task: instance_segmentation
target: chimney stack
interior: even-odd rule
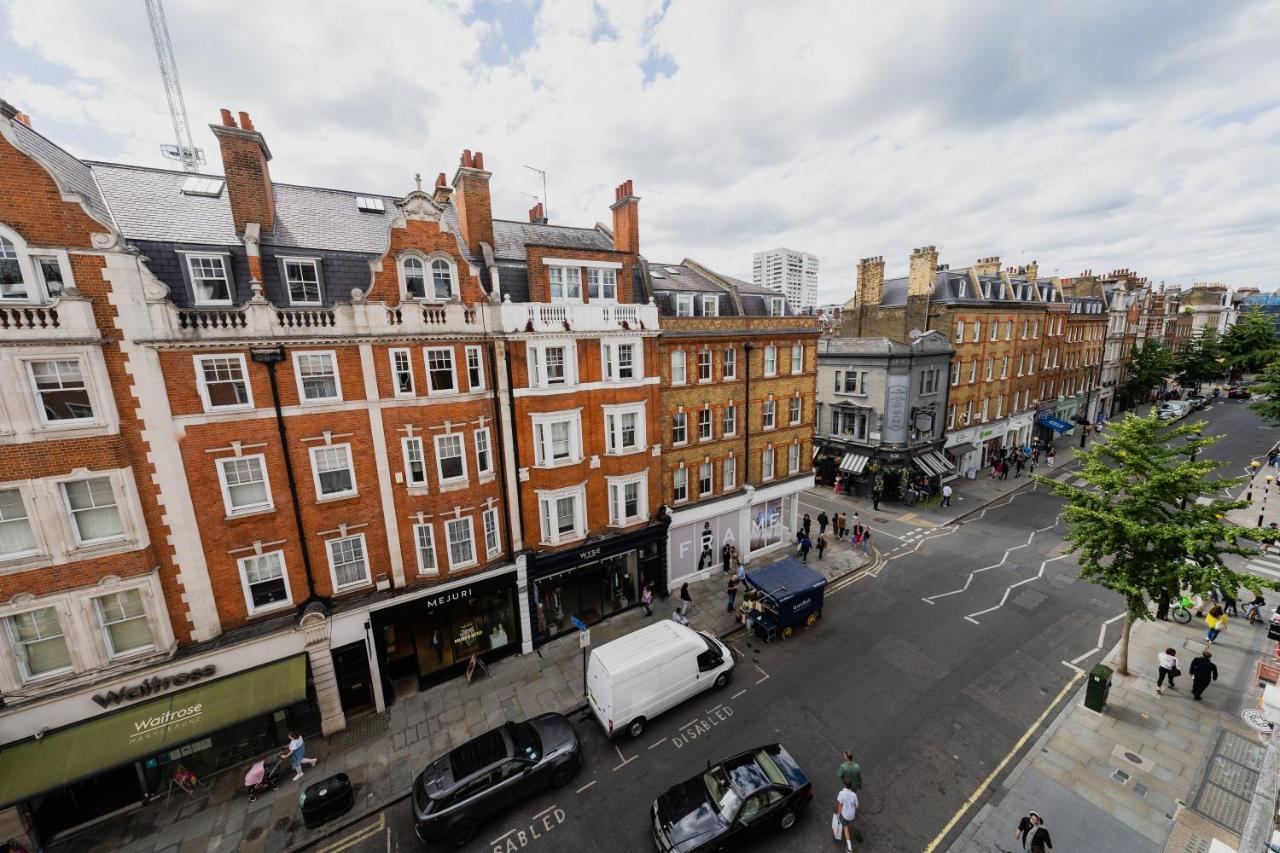
[[[446,174],[443,172],[437,174],[432,197],[434,202],[442,207],[447,206],[453,191],[448,184]]]
[[[547,218],[544,211],[544,206],[542,202],[537,202],[529,211],[529,222],[532,224],[538,224],[543,225],[547,224]]]
[[[980,276],[995,276],[999,274],[1000,270],[1000,260],[998,256],[990,256],[992,257],[980,258],[974,263],[973,268],[976,274]]]
[[[247,112],[239,112],[240,126],[236,122],[229,109],[220,109],[222,123],[209,125],[219,142],[228,195],[236,233],[243,233],[249,223],[257,223],[264,234],[272,233],[275,219],[275,198],[268,165],[271,155],[264,138],[254,127]]]
[[[632,181],[627,179],[615,189],[615,201],[611,207],[613,214],[613,236],[615,249],[634,254],[639,254],[638,197],[634,195]]]
[[[858,264],[855,297],[855,305],[879,306],[883,298],[883,288],[885,264],[882,256],[862,258]]]
[[[1025,266],[1025,274],[1028,282],[1035,284],[1038,279],[1038,264],[1036,260],[1033,260]]]
[[[907,297],[918,296],[929,296],[933,293],[939,256],[936,246],[931,245],[914,249],[910,257]]]
[[[494,242],[489,180],[492,174],[484,170],[483,154],[477,151],[473,154],[470,149],[464,149],[460,158],[460,164],[453,179],[454,201],[457,211],[461,237],[474,255],[480,256],[480,243],[486,243],[492,246]]]

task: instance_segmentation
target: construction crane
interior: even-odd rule
[[[170,112],[175,134],[176,145],[161,145],[161,152],[167,158],[179,161],[184,172],[198,172],[200,164],[204,162],[204,152],[194,146],[191,131],[161,0],[144,0]]]

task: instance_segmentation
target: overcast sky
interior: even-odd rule
[[[463,147],[484,151],[496,216],[523,220],[542,184],[525,163],[547,170],[551,221],[581,226],[609,220],[614,185],[630,177],[640,197],[642,251],[653,261],[693,259],[749,280],[752,252],[783,245],[820,256],[822,302],[850,297],[858,257],[883,255],[890,274],[905,271],[911,248],[934,243],[953,268],[993,254],[1010,266],[1038,259],[1042,275],[1128,267],[1170,285],[1203,280],[1277,288],[1280,215],[1280,3],[1188,0],[1030,2],[759,2],[699,0],[492,0],[398,3],[167,0],[166,13],[196,140],[219,172],[216,142],[207,127],[222,107],[248,111],[270,144],[274,180],[400,195],[412,188],[413,173],[452,175]],[[142,0],[9,0],[0,5],[0,95],[30,114],[36,127],[81,157],[163,166],[158,147],[174,138]]]

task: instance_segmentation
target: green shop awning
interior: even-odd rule
[[[242,721],[283,708],[305,698],[306,667],[305,656],[301,655],[209,682],[52,732],[39,739],[29,739],[0,748],[0,805],[6,806],[99,772],[166,750]]]

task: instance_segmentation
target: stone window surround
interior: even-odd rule
[[[68,250],[63,249],[49,248],[31,248],[19,233],[0,223],[0,235],[11,243],[16,254],[20,273],[23,281],[27,286],[27,297],[20,299],[0,299],[0,304],[28,305],[33,304],[44,304],[52,301],[45,290],[42,276],[38,275],[33,259],[55,257],[62,276],[64,291],[76,287]]]
[[[0,348],[0,388],[21,389],[21,393],[0,393],[0,442],[22,443],[52,439],[64,439],[113,434],[119,433],[119,418],[100,347],[93,345],[59,346],[55,344],[8,349]],[[30,363],[56,360],[77,360],[93,410],[92,419],[45,423],[38,402]]]
[[[457,262],[451,255],[442,251],[424,252],[417,249],[407,249],[397,254],[395,260],[400,297],[404,302],[417,303],[439,303],[460,300],[459,279]],[[404,271],[404,261],[411,257],[423,263],[424,291],[427,295],[422,298],[409,296]],[[451,294],[448,300],[434,297],[433,275],[432,264],[438,260],[442,260],[449,265]]]

